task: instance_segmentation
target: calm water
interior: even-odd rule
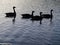
[[[0,42],[3,43],[11,43],[13,45],[50,45],[48,44],[53,45],[60,45],[60,0],[0,0]],[[42,21],[42,25],[39,24],[39,21],[35,21],[35,22],[30,21],[30,19],[24,20],[25,19],[21,19],[21,14],[24,13],[31,13],[33,9],[35,11],[34,15],[39,15],[39,12],[42,11],[44,13],[50,13],[51,8],[52,9],[54,10],[53,13],[53,17],[54,15],[53,20],[53,21],[51,24],[50,21],[45,19]],[[12,22],[12,18],[5,18],[5,13],[8,12],[13,12],[13,11],[12,7],[15,6],[16,6],[16,11],[17,15],[16,20],[14,25]]]

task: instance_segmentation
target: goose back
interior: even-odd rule
[[[51,15],[49,14],[42,14],[43,19],[44,18],[48,18],[46,19],[51,18]]]

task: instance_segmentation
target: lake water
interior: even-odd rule
[[[13,45],[60,45],[60,0],[0,0],[0,43],[11,43]],[[34,10],[35,11],[34,15],[39,15],[39,12],[42,11],[44,13],[50,13],[51,8],[52,9],[54,10],[53,13],[53,19],[52,23],[49,22],[51,21],[47,19],[43,19],[41,26],[39,21],[35,21],[33,22],[29,19],[21,19],[21,14],[24,13],[22,14],[27,13],[32,14],[30,13]],[[13,24],[12,19],[13,18],[5,18],[5,13],[8,12],[13,12],[13,8],[11,7],[16,6],[16,11],[17,15],[16,19],[15,24]]]

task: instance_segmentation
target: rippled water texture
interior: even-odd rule
[[[0,43],[11,43],[13,45],[60,45],[60,0],[0,0]],[[27,13],[32,14],[30,13],[34,10],[35,11],[34,15],[39,15],[39,12],[42,11],[44,13],[49,13],[50,15],[50,11],[51,9],[55,10],[53,12],[53,19],[52,23],[49,22],[51,21],[47,19],[43,19],[41,26],[39,21],[35,21],[33,22],[29,19],[21,19],[21,14],[24,13],[22,14]],[[13,24],[12,19],[13,18],[5,18],[5,13],[9,12],[13,12],[13,8],[11,7],[16,6],[16,12],[17,14],[15,24]]]

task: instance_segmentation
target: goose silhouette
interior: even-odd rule
[[[50,21],[52,21],[53,15],[52,13],[53,9],[51,9],[50,14],[42,14],[42,11],[41,13],[41,17],[46,19],[50,19]]]
[[[14,12],[5,13],[6,15],[6,17],[12,17],[16,18],[16,13],[15,8],[17,7],[13,6],[13,10]]]
[[[42,15],[42,12],[40,12],[40,16],[36,16],[38,15],[32,17],[31,20],[34,21],[40,21],[40,24],[42,24],[42,19],[43,19],[41,15]]]
[[[42,17],[41,16],[42,12],[40,12],[40,16],[36,16],[38,15],[32,17],[31,20],[36,20],[39,21],[37,20],[42,20]]]
[[[33,13],[36,11],[32,11],[32,14],[21,14],[22,16],[22,18],[27,18],[25,19],[32,18],[33,17]]]

